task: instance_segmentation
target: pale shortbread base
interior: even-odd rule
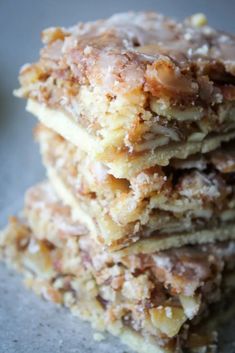
[[[102,142],[95,137],[90,135],[85,129],[66,114],[61,111],[49,108],[44,105],[30,99],[29,98],[26,109],[37,117],[44,125],[53,130],[75,145],[91,155],[94,158],[96,158],[105,163],[109,168],[111,174],[118,178],[131,178],[143,170],[155,165],[159,165],[163,166],[168,165],[170,159],[174,157],[176,158],[185,159],[190,155],[198,152],[205,153],[215,149],[220,146],[222,142],[228,141],[235,137],[235,131],[233,130],[229,132],[208,137],[201,141],[193,141],[174,143],[160,147],[140,155],[129,155],[125,153],[122,154],[118,153],[115,157],[115,161],[111,162],[107,160],[106,152],[103,149]]]
[[[152,237],[148,239],[144,239],[137,242],[129,247],[122,249],[117,252],[122,256],[141,253],[149,254],[153,252],[158,251],[164,250],[172,248],[178,248],[185,245],[193,245],[200,244],[213,243],[218,241],[222,241],[231,240],[235,239],[235,222],[230,224],[222,225],[221,227],[210,230],[201,230],[186,234],[178,234],[174,236],[171,235],[167,237],[161,236],[161,239],[157,239]]]

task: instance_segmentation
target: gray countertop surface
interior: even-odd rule
[[[98,1],[60,0],[0,0],[0,170],[0,227],[6,224],[8,215],[17,214],[23,203],[23,196],[26,189],[31,185],[44,178],[44,171],[40,161],[38,149],[33,141],[32,132],[35,121],[24,109],[25,103],[13,97],[11,92],[18,86],[17,77],[19,69],[22,64],[36,60],[40,46],[40,32],[44,27],[60,25],[69,26],[79,21],[93,20],[106,17],[116,12],[121,12],[129,10],[156,10],[170,16],[181,19],[195,12],[203,12],[208,16],[210,23],[218,28],[235,33],[235,23],[234,19],[235,7],[235,0],[199,0],[195,1],[183,0],[172,1],[168,0],[102,0]],[[107,340],[99,343],[93,341],[93,334],[89,324],[80,321],[72,316],[64,309],[40,300],[22,286],[20,278],[0,264],[0,353],[32,353],[36,352],[47,353],[86,353],[90,352],[115,353],[128,352],[116,339],[107,335]],[[222,344],[219,353],[235,353],[235,347],[232,342],[234,338],[235,324],[230,323],[223,328],[221,336]]]

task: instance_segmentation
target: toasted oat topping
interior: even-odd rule
[[[225,81],[234,82],[235,66],[235,37],[225,33],[217,31],[206,24],[205,18],[201,15],[192,17],[180,23],[154,12],[134,13],[130,12],[113,16],[106,20],[78,24],[70,28],[49,28],[42,33],[42,38],[45,45],[41,52],[41,59],[38,64],[24,67],[21,73],[21,82],[24,87],[28,82],[45,81],[50,74],[52,80],[62,79],[68,81],[68,94],[72,94],[77,90],[73,83],[97,85],[102,86],[104,91],[109,92],[111,100],[119,91],[127,91],[142,88],[157,97],[164,95],[169,97],[192,102],[199,98],[211,102],[217,102],[221,100],[221,92],[216,86]],[[213,81],[217,82],[214,86]]]

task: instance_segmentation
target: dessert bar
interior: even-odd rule
[[[185,160],[172,160],[167,167],[156,166],[144,171],[129,180],[116,178],[108,173],[104,166],[51,130],[43,126],[38,126],[36,130],[36,138],[39,142],[43,161],[46,167],[48,176],[61,199],[71,206],[78,219],[83,220],[97,241],[112,250],[116,250],[126,247],[141,240],[140,247],[148,245],[148,239],[152,237],[151,244],[157,250],[161,250],[167,247],[180,246],[187,243],[208,242],[214,241],[221,237],[235,237],[235,195],[234,182],[235,162],[234,143],[223,146],[223,148],[204,155],[194,155]]]
[[[130,178],[143,170],[157,165],[166,166],[171,158],[184,158],[198,152],[205,153],[220,146],[222,141],[227,141],[235,137],[235,66],[235,37],[229,34],[217,31],[206,24],[206,19],[201,15],[192,17],[180,23],[156,13],[131,13],[116,15],[106,20],[78,24],[69,28],[50,28],[41,33],[44,46],[36,63],[25,65],[20,72],[21,87],[15,92],[18,96],[28,98],[27,109],[38,117],[42,123],[60,134],[93,157],[106,165],[112,175],[119,178]]]
[[[214,303],[219,304],[230,297],[234,289],[235,245],[233,241],[201,246],[186,246],[179,249],[172,249],[147,255],[141,254],[123,257],[103,251],[93,240],[86,228],[81,224],[72,220],[71,210],[60,202],[49,184],[45,182],[29,190],[26,197],[25,221],[13,217],[6,229],[1,233],[0,240],[1,255],[24,274],[26,284],[43,297],[70,308],[73,313],[91,322],[97,330],[107,330],[120,337],[131,347],[140,352],[167,353],[179,351],[183,348],[191,349],[206,346],[212,343],[213,335],[204,332],[201,336],[197,333],[197,326],[208,314]]]

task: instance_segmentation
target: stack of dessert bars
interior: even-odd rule
[[[136,351],[143,353],[212,352],[216,348],[213,324],[207,332],[204,328],[213,314],[213,308],[225,310],[224,305],[231,311],[235,284],[235,149],[232,141],[235,137],[235,37],[208,27],[205,16],[198,14],[179,23],[156,13],[126,13],[95,22],[82,23],[70,28],[49,28],[42,33],[43,46],[38,62],[25,65],[20,72],[20,88],[15,92],[17,96],[27,98],[27,110],[37,116],[39,123],[35,132],[49,180],[31,188],[26,194],[23,216],[11,218],[8,226],[1,234],[0,246],[3,259],[24,273],[26,284],[45,298],[65,305],[82,318],[88,319],[97,330],[106,330],[118,336]]]

